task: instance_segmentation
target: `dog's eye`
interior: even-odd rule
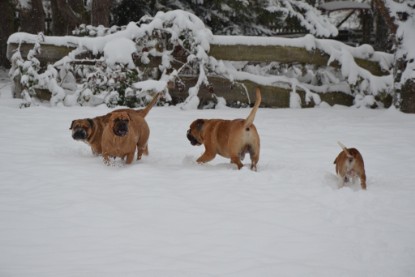
[[[129,119],[125,119],[117,118],[113,121],[116,123],[120,122],[124,123],[128,123],[129,121]]]

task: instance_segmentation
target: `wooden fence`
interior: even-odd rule
[[[312,64],[318,66],[327,66],[329,55],[318,50],[309,51],[305,48],[288,46],[274,45],[246,45],[242,44],[222,45],[215,41],[210,46],[210,50],[209,55],[219,60],[236,61],[247,61],[255,63],[276,61],[277,62],[291,64],[289,63]],[[259,85],[249,80],[242,80],[234,82],[219,76],[208,76],[210,87],[201,87],[198,95],[201,100],[201,105],[211,100],[213,95],[225,98],[228,104],[232,106],[235,103],[250,103],[250,99],[255,99],[254,91],[255,87]],[[289,107],[291,88],[280,84],[265,86],[261,85],[262,97],[262,106],[271,107]],[[43,65],[54,62],[65,56],[76,48],[68,46],[57,46],[49,44],[41,44],[42,51],[41,55],[37,57]],[[354,97],[339,91],[328,90],[327,92],[319,94],[321,100],[331,105],[338,104],[349,106],[353,104]],[[188,95],[187,89],[195,85],[197,80],[197,76],[179,76],[184,83],[185,88],[170,88],[169,91],[175,103],[182,102]],[[369,71],[374,75],[380,76],[389,74],[382,71],[378,63],[373,61],[355,58],[355,60],[358,65]],[[296,89],[301,98],[303,107],[313,107],[316,103],[305,101],[305,92],[300,89]],[[20,47],[22,55],[25,56],[34,44],[22,43]],[[18,45],[14,43],[9,43],[7,55],[9,59]],[[19,95],[19,87],[18,82],[21,80],[16,80],[16,89],[15,94]],[[386,106],[390,105],[391,98],[384,101]],[[340,65],[334,62],[329,65],[335,68]],[[154,68],[158,65],[160,61],[154,61]],[[176,57],[180,60],[185,60],[185,57]]]

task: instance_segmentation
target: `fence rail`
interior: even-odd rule
[[[215,38],[211,44],[209,55],[219,60],[236,61],[247,61],[256,63],[263,62],[277,62],[289,64],[295,63],[300,64],[313,64],[317,66],[327,66],[329,55],[318,50],[313,50],[309,51],[305,48],[299,47],[276,45],[265,43],[265,45],[247,45],[241,44],[221,45],[219,42],[223,40],[223,36],[215,42]],[[211,100],[213,96],[212,91],[217,96],[224,97],[228,103],[249,103],[249,99],[254,99],[255,86],[259,86],[250,80],[242,80],[234,82],[219,76],[209,76],[210,87],[201,87],[198,95],[201,100],[201,105]],[[289,99],[292,89],[284,84],[274,84],[267,86],[262,86],[263,98],[263,106],[272,107],[289,107]],[[41,46],[43,50],[37,58],[44,65],[48,63],[53,63],[65,56],[76,47],[57,46],[43,43]],[[324,101],[332,105],[337,104],[345,105],[349,106],[353,104],[353,96],[328,88],[325,93],[319,94],[322,101]],[[380,76],[389,74],[382,71],[379,64],[373,61],[355,58],[356,63],[363,68],[369,71],[374,75]],[[175,102],[182,102],[188,95],[186,89],[176,87],[169,90]],[[197,76],[182,76],[179,78],[184,81],[185,88],[193,87],[197,80]],[[303,107],[312,107],[316,103],[305,101],[305,92],[300,89],[296,89],[302,100]],[[23,58],[34,45],[27,43],[22,43],[20,48]],[[11,42],[8,46],[8,58],[10,58],[13,52],[19,45]],[[153,61],[150,66],[158,67],[157,61]],[[186,60],[186,57],[180,56],[175,56],[179,60]],[[19,95],[19,85],[17,84],[15,94]],[[335,68],[340,65],[334,63],[329,64]],[[262,38],[271,40],[276,38]],[[15,80],[16,84],[21,80]],[[177,53],[185,51],[178,51]]]

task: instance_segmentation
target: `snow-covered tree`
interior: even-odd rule
[[[377,11],[381,14],[389,29],[389,33],[392,37],[391,40],[393,44],[394,58],[394,103],[396,107],[405,112],[415,113],[415,33],[415,3],[411,1],[378,0],[374,0],[374,4]]]
[[[296,95],[301,91],[303,101],[318,105],[322,100],[320,96],[328,91],[329,87],[334,85],[338,90],[342,86],[342,91],[354,98],[354,106],[382,107],[385,99],[395,98],[395,104],[403,110],[408,98],[407,92],[413,82],[413,50],[408,46],[413,45],[413,7],[410,2],[396,3],[391,0],[383,6],[385,10],[392,10],[395,15],[392,19],[399,18],[401,23],[396,33],[397,46],[393,54],[377,52],[369,45],[351,47],[342,43],[317,37],[335,33],[336,29],[308,4],[298,1],[281,1],[253,2],[258,5],[266,3],[269,10],[290,16],[299,8],[306,7],[301,17],[297,13],[297,21],[316,34],[293,40],[276,40],[272,37],[262,41],[281,47],[302,47],[305,55],[324,55],[328,58],[324,64],[307,64],[306,59],[301,62],[289,61],[275,62],[244,59],[217,59],[210,51],[211,45],[235,44],[235,37],[214,35],[196,14],[180,10],[157,13],[154,17],[146,16],[125,26],[104,29],[84,25],[80,31],[98,38],[70,38],[71,43],[78,46],[73,52],[53,65],[60,71],[69,64],[74,65],[68,70],[76,74],[79,70],[77,56],[88,51],[97,59],[83,64],[82,73],[75,76],[82,85],[76,92],[61,98],[62,94],[55,90],[54,105],[60,101],[66,104],[75,103],[90,105],[105,103],[110,106],[117,105],[139,105],[144,92],[149,90],[166,91],[169,83],[175,82],[178,87],[182,82],[183,76],[196,76],[195,82],[186,89],[188,96],[182,105],[183,109],[201,107],[199,92],[204,88],[212,87],[209,79],[213,76],[220,76],[232,83],[249,81],[269,86],[279,86],[291,89],[292,106],[304,105]],[[358,59],[373,62],[380,69],[375,73],[360,64]],[[249,45],[257,44],[261,46],[261,39],[247,37],[248,42],[239,36],[238,43]],[[52,71],[42,75],[57,79],[56,84],[61,87],[61,74],[56,74]],[[392,73],[392,65],[395,65],[395,74]],[[156,4],[164,7],[162,0]],[[196,0],[186,5],[196,5]],[[242,1],[247,6],[254,4]],[[126,76],[134,77],[127,80]],[[149,79],[155,82],[145,82]]]
[[[209,26],[214,34],[241,35],[273,35],[285,30],[297,30],[323,37],[336,36],[338,31],[319,11],[306,1],[298,0],[215,0],[210,1],[202,0],[197,0],[187,1],[181,0],[173,1],[163,0],[155,1],[133,0],[124,0],[113,10],[114,18],[114,24],[119,25],[125,24],[130,21],[137,21],[144,15],[155,15],[158,10],[166,11],[178,9],[185,10],[193,13],[199,17],[207,26]]]

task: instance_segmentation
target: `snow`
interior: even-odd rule
[[[197,85],[189,90],[189,96],[184,104],[171,107],[154,107],[146,118],[151,130],[149,145],[150,155],[127,166],[119,159],[110,167],[104,165],[101,157],[94,156],[87,145],[73,140],[69,128],[71,120],[102,115],[112,110],[100,100],[95,107],[63,106],[60,101],[76,103],[76,98],[69,99],[55,82],[48,83],[53,94],[52,101],[19,109],[22,99],[12,99],[12,88],[5,69],[0,69],[0,214],[0,276],[71,276],[306,276],[415,276],[415,172],[414,115],[404,114],[394,108],[374,110],[363,108],[374,101],[373,95],[358,95],[355,107],[330,106],[323,102],[314,109],[300,109],[297,87],[306,91],[306,96],[319,104],[318,89],[301,83],[296,79],[284,76],[264,76],[238,71],[236,63],[215,60],[207,56],[210,43],[295,46],[322,50],[330,55],[330,62],[336,60],[342,63],[341,74],[352,82],[361,77],[367,80],[363,85],[375,92],[390,87],[392,76],[376,77],[358,67],[353,59],[358,57],[376,61],[389,70],[393,62],[393,55],[374,51],[370,46],[350,47],[335,41],[318,39],[308,36],[298,39],[213,36],[193,15],[175,12],[158,13],[153,21],[140,27],[130,23],[123,31],[97,38],[59,37],[44,37],[44,42],[85,48],[95,53],[104,51],[107,62],[130,61],[135,39],[168,23],[173,38],[184,28],[190,29],[197,47],[190,57],[201,61]],[[186,131],[193,120],[199,118],[245,118],[251,109],[228,109],[221,98],[216,110],[198,110],[197,88],[206,81],[204,66],[208,64],[233,80],[252,80],[260,84],[285,83],[291,86],[290,109],[259,109],[255,121],[261,140],[261,154],[257,173],[244,166],[239,172],[227,159],[219,157],[204,165],[195,164],[204,147],[194,147],[186,140]],[[333,161],[340,151],[337,141],[359,149],[365,161],[368,190],[362,191],[358,182],[339,189]],[[134,89],[161,91],[167,87],[169,76],[163,75],[160,81],[149,80],[133,84]],[[16,32],[8,42],[37,42],[40,37]],[[401,26],[400,33],[408,32],[413,21]],[[45,73],[42,80],[61,73],[50,70]],[[413,36],[405,36],[404,47],[415,41]],[[60,61],[60,66],[72,58],[75,52]],[[163,66],[168,67],[169,59],[163,53]],[[130,51],[120,51],[125,44]],[[328,73],[327,78],[338,79]]]
[[[106,44],[116,39],[123,38],[133,39],[138,37],[142,37],[146,34],[150,34],[157,29],[162,29],[167,26],[171,27],[172,40],[179,38],[173,36],[178,34],[181,29],[187,29],[191,30],[194,37],[207,51],[209,48],[209,40],[212,35],[211,31],[205,27],[204,23],[196,16],[190,13],[179,10],[165,12],[158,12],[150,23],[141,25],[138,27],[135,22],[130,22],[125,29],[102,37],[87,37],[67,36],[63,37],[59,36],[44,36],[44,37],[42,42],[60,46],[79,46],[80,48],[84,48],[95,53],[102,52]],[[22,42],[33,43],[38,42],[38,36],[20,32],[16,32],[10,36],[7,43],[18,43]]]
[[[17,1],[19,6],[23,9],[30,9],[31,7],[31,1],[29,0],[19,0]]]
[[[107,43],[103,49],[105,60],[109,65],[114,66],[118,63],[119,64],[126,64],[130,68],[135,68],[135,67],[131,54],[137,51],[136,45],[132,40],[125,38],[119,38],[114,40]]]
[[[113,167],[105,166],[101,157],[93,156],[88,145],[72,140],[69,128],[72,119],[99,116],[112,110],[103,105],[95,107],[52,107],[47,103],[19,110],[21,100],[12,98],[11,87],[5,70],[1,70],[0,79],[0,244],[0,276],[66,277],[89,276],[325,276],[415,276],[415,172],[414,115],[403,114],[395,109],[360,109],[337,106],[311,109],[259,109],[255,121],[261,140],[261,154],[257,173],[245,167],[239,171],[226,159],[218,157],[204,166],[194,163],[204,148],[191,146],[185,137],[188,127],[195,118],[245,118],[251,109],[184,110],[177,107],[154,107],[146,118],[151,130],[149,145],[150,155],[128,166],[118,159]],[[365,161],[368,190],[362,191],[358,183],[338,189],[333,160],[340,151],[337,141],[359,149]]]
[[[361,3],[354,1],[333,1],[331,2],[323,3],[318,7],[321,9],[327,11],[343,10],[348,9],[363,9],[370,10],[371,8],[370,4],[366,3]]]

